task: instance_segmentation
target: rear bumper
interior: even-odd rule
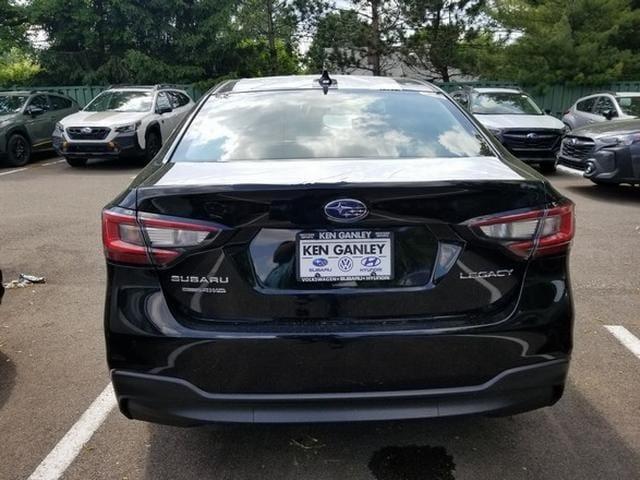
[[[216,422],[264,423],[289,423],[394,420],[442,417],[476,414],[507,415],[551,405],[561,397],[568,368],[567,358],[506,370],[483,384],[451,388],[396,391],[320,394],[211,394],[182,379],[117,370],[112,371],[112,380],[120,409],[129,418],[174,425],[187,426]]]

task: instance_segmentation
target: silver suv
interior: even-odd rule
[[[555,170],[556,164],[556,155],[559,149],[562,136],[565,132],[565,127],[560,120],[547,114],[541,110],[531,97],[518,88],[467,88],[452,92],[451,96],[460,104],[467,109],[515,156],[524,162],[538,164],[543,172],[551,172]]]
[[[640,117],[640,92],[610,92],[608,93],[599,93],[591,95],[578,99],[565,113],[562,119],[569,129],[575,129],[587,125],[609,120],[630,119]]]

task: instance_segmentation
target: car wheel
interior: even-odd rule
[[[549,163],[544,163],[540,164],[540,171],[543,173],[555,173],[557,168],[555,163],[547,162]]]
[[[158,133],[154,130],[147,132],[145,139],[145,154],[144,158],[147,163],[151,161],[156,155],[159,151],[162,145],[160,137]]]
[[[21,134],[14,134],[9,139],[7,145],[7,163],[11,166],[17,167],[25,165],[29,162],[31,155],[31,146],[29,141]]]
[[[85,158],[72,158],[66,157],[65,159],[66,161],[70,166],[78,168],[79,167],[83,167],[87,164],[87,159]]]

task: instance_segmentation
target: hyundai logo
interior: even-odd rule
[[[327,203],[324,208],[324,213],[329,220],[342,223],[354,222],[362,219],[366,217],[368,213],[367,207],[360,201],[352,199],[339,199]]]
[[[529,140],[534,140],[538,138],[538,134],[533,132],[526,134],[526,139]]]
[[[90,134],[92,131],[93,130],[89,127],[84,127],[81,129],[81,133],[88,134]]]
[[[368,256],[370,257],[366,257],[362,258],[361,262],[362,266],[367,267],[374,267],[378,266],[381,262],[381,258],[374,256]]]
[[[312,261],[312,262],[314,266],[319,267],[323,267],[327,265],[328,264],[328,260],[324,258],[317,258]]]

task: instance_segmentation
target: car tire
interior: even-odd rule
[[[87,160],[86,158],[72,158],[66,157],[65,159],[68,164],[72,167],[78,168],[86,166]]]
[[[162,146],[162,142],[159,133],[155,130],[151,130],[146,133],[145,138],[145,152],[144,157],[145,163],[150,162],[156,155],[159,151]]]
[[[31,145],[27,138],[20,134],[14,134],[9,137],[7,144],[7,164],[14,167],[18,167],[26,165],[31,160]]]
[[[557,168],[556,163],[542,163],[538,166],[540,167],[540,171],[545,174],[552,173],[556,172]]]

